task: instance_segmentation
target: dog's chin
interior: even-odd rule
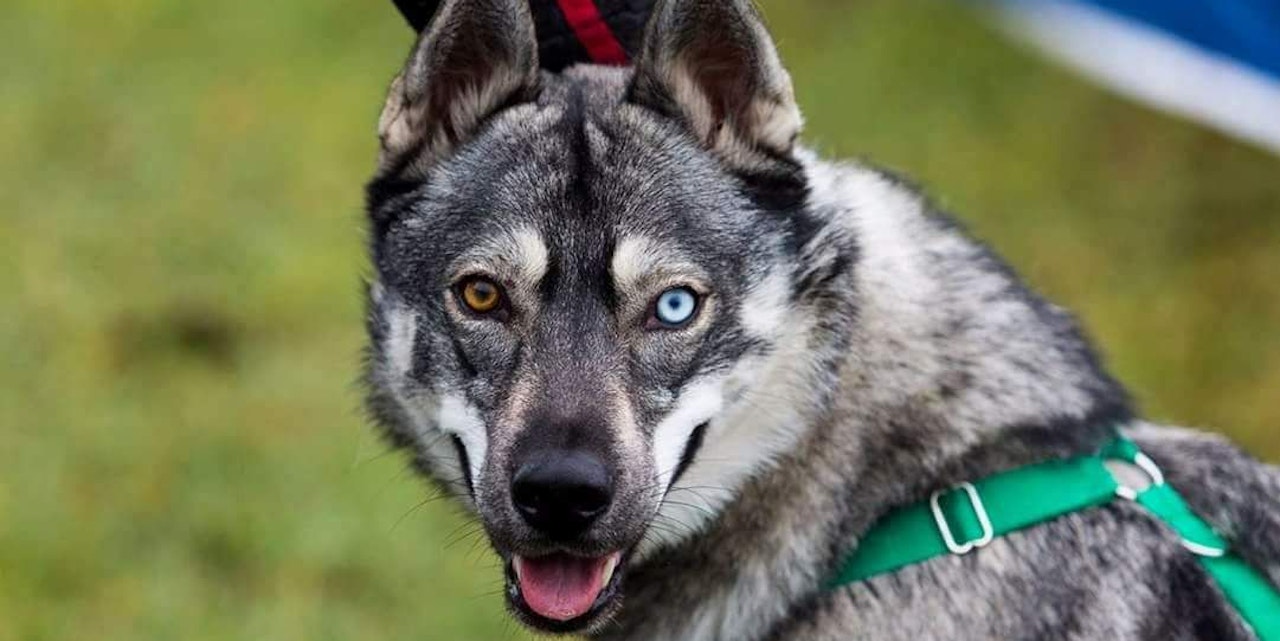
[[[537,556],[507,555],[505,561],[508,604],[519,620],[534,630],[554,634],[569,634],[589,632],[608,620],[620,605],[621,587],[628,553],[615,551],[601,556],[582,556],[561,552]]]

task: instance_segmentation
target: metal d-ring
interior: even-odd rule
[[[1162,471],[1154,461],[1144,453],[1138,451],[1130,463],[1143,471],[1149,479],[1151,484],[1146,487],[1159,487],[1165,485],[1165,478]],[[1139,493],[1137,489],[1117,483],[1116,494],[1122,498],[1132,501],[1136,501]]]
[[[1147,475],[1151,482],[1148,487],[1159,487],[1165,485],[1165,478],[1162,471],[1154,461],[1144,453],[1137,451],[1131,463],[1138,467]],[[1220,558],[1226,554],[1226,549],[1198,543],[1182,537],[1180,543],[1185,549],[1198,556],[1209,558]],[[1135,488],[1117,484],[1116,495],[1126,499],[1136,501],[1139,493]]]

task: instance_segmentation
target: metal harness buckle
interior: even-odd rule
[[[1144,453],[1138,452],[1131,463],[1142,470],[1148,477],[1149,483],[1148,487],[1162,487],[1166,482],[1162,471],[1154,461]],[[1210,558],[1218,558],[1226,555],[1226,549],[1207,545],[1182,538],[1181,543],[1185,549],[1198,556]],[[1117,481],[1116,494],[1126,500],[1137,501],[1139,494],[1147,488],[1135,488],[1124,485]]]
[[[1137,466],[1147,475],[1149,482],[1148,487],[1159,487],[1164,485],[1165,481],[1164,476],[1157,464],[1144,453],[1138,452],[1131,463]],[[1116,495],[1127,500],[1136,501],[1139,493],[1147,488],[1145,487],[1135,488],[1124,485],[1117,479]]]
[[[949,551],[956,555],[963,555],[989,544],[994,539],[994,530],[984,504],[977,490],[972,483],[964,482],[947,490],[939,490],[932,493],[929,500],[931,510],[936,524]],[[962,489],[968,498],[970,506],[977,518],[982,529],[982,535],[977,539],[969,541],[962,544],[957,542],[940,505],[940,498],[946,493]]]

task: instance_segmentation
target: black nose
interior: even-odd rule
[[[528,457],[515,473],[512,482],[512,495],[515,506],[527,523],[547,536],[556,539],[571,539],[584,533],[610,505],[613,495],[611,478],[603,462],[594,454],[576,450],[551,450],[536,453]]]

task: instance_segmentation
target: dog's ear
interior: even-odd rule
[[[428,28],[423,31],[403,70],[393,82],[378,126],[381,144],[380,167],[384,173],[418,174],[474,135],[486,118],[505,105],[534,98],[539,76],[535,30],[527,0],[448,0],[443,4]]]
[[[751,0],[660,0],[650,20],[631,89],[631,100],[683,120],[703,144],[729,163],[747,163],[759,152],[789,155],[803,122],[794,98],[790,77],[782,65],[777,50]]]

